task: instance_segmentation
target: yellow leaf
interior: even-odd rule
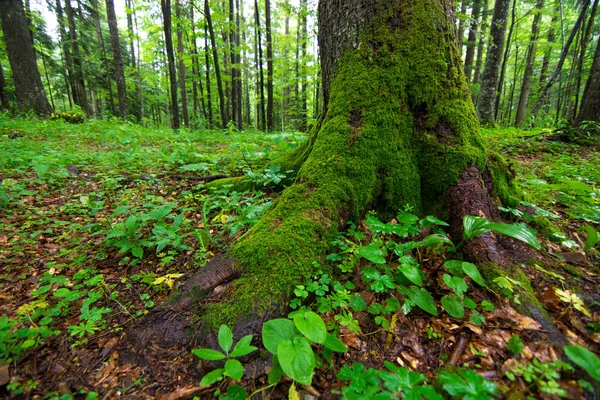
[[[299,394],[296,389],[295,384],[295,382],[293,382],[289,390],[288,395],[288,399],[291,400],[300,400]]]

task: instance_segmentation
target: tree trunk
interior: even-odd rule
[[[48,115],[52,112],[52,108],[48,101],[37,66],[30,30],[21,0],[3,0],[0,10],[0,16],[6,49],[11,69],[18,107],[22,111],[32,110],[41,115]]]
[[[548,77],[548,71],[552,49],[552,45],[554,44],[556,33],[555,27],[560,13],[561,0],[556,0],[554,9],[550,24],[549,24],[547,36],[547,48],[544,55],[541,68],[540,73],[539,83],[543,85],[546,81]]]
[[[483,13],[481,21],[479,38],[477,48],[477,59],[473,79],[471,83],[479,86],[480,82],[481,68],[483,63],[485,47],[485,41],[486,35],[481,33],[482,31],[487,30],[487,20],[489,15],[488,4],[488,0],[483,0]],[[477,104],[479,90],[472,93],[472,100],[475,105]]]
[[[459,22],[457,30],[457,41],[459,52],[459,54],[462,58],[462,51],[464,35],[466,16],[467,8],[468,4],[468,0],[462,0],[461,3],[460,12],[458,16]]]
[[[205,9],[205,16],[210,36],[212,51],[213,55],[215,72],[217,83],[217,87],[219,99],[220,112],[221,118],[221,126],[226,128],[227,122],[225,99],[221,77],[219,63],[218,55],[215,36],[212,21],[210,8],[208,0],[205,0],[204,11]]]
[[[0,66],[0,107],[5,110],[9,110],[10,109],[10,105],[6,91],[6,81],[4,75],[3,69],[1,63]]]
[[[121,52],[120,41],[114,4],[114,0],[106,0],[107,17],[108,21],[113,58],[115,77],[117,85],[117,89],[119,100],[119,110],[121,118],[126,118],[128,114],[128,105],[123,62]]]
[[[258,87],[259,86],[260,97],[258,107],[258,111],[257,115],[261,131],[262,130],[266,130],[265,96],[264,91],[264,77],[263,62],[262,41],[262,37],[260,25],[260,14],[259,9],[258,0],[255,0],[254,4],[255,8],[255,20],[257,36],[258,57],[256,61],[259,72]]]
[[[271,11],[270,0],[265,0],[266,23],[265,21],[266,36],[267,69],[267,130],[274,130],[274,102],[273,73],[274,75],[273,66],[273,48],[271,26]]]
[[[171,102],[172,124],[173,129],[180,129],[179,110],[177,96],[177,78],[175,65],[173,45],[172,41],[171,0],[161,0],[161,5],[163,16],[163,22],[168,65],[168,70],[170,86]]]
[[[67,35],[65,27],[68,24],[64,17],[62,6],[60,0],[56,0],[56,8],[57,20],[59,28],[60,38],[62,48],[64,56],[65,66],[67,71],[68,89],[67,91],[73,94],[74,101],[77,95],[76,92],[77,91],[76,86],[70,48],[69,44],[70,40]],[[71,99],[69,96],[70,108],[72,108]],[[75,101],[76,105],[79,101]]]
[[[74,17],[73,11],[70,0],[65,0],[65,10],[67,17],[73,59],[74,71],[74,77],[76,85],[76,97],[74,95],[75,103],[80,106],[87,115],[91,115],[91,109],[88,102],[82,65],[82,62]]]
[[[576,121],[579,123],[583,121],[595,121],[600,123],[600,37],[597,43],[593,61],[588,80],[587,80],[579,112]]]
[[[537,0],[534,18],[532,24],[532,28],[529,45],[527,49],[524,74],[523,72],[523,77],[515,121],[515,126],[521,126],[525,119],[528,100],[531,89],[533,78],[533,72],[535,60],[536,46],[539,33],[539,24],[541,19],[544,0]]]
[[[467,82],[470,84],[473,67],[473,63],[475,54],[475,50],[477,43],[477,37],[478,27],[482,1],[487,1],[485,0],[474,0],[473,8],[471,18],[471,23],[469,31],[467,47],[465,58],[464,67],[465,74]]]
[[[294,288],[316,272],[315,262],[324,260],[330,242],[349,220],[358,221],[369,209],[391,216],[407,204],[414,205],[418,213],[447,218],[453,228],[452,237],[461,237],[462,217],[469,214],[495,219],[498,215],[495,198],[516,207],[517,201],[506,164],[497,155],[488,159],[456,46],[451,0],[322,0],[319,5],[319,41],[321,54],[324,103],[323,117],[306,142],[290,155],[284,168],[298,170],[295,183],[288,187],[258,223],[232,245],[230,251],[211,260],[200,273],[184,284],[174,301],[155,310],[129,334],[119,352],[125,360],[145,358],[144,349],[154,348],[153,342],[171,346],[193,340],[204,347],[217,344],[213,334],[186,339],[183,328],[195,312],[204,332],[211,332],[222,323],[235,324],[234,336],[259,332],[263,321],[281,313]],[[492,235],[483,235],[478,240],[466,242],[465,257],[483,267],[491,263],[505,265],[507,250]],[[222,301],[201,303],[202,294],[210,293],[214,286],[234,279],[221,294]]]
[[[107,72],[110,71],[110,67],[107,55],[103,37],[101,24],[100,19],[100,8],[98,2],[94,0],[93,5],[95,9],[95,23],[97,35],[98,42],[100,46],[100,50],[106,71],[106,81],[109,97],[109,103],[112,115],[116,115],[116,112],[112,87],[111,74]]]
[[[182,7],[179,0],[176,0],[175,9],[176,7],[177,27],[177,31],[178,49],[177,53],[179,66],[178,70],[180,91],[181,91],[182,110],[182,114],[184,122],[184,126],[189,129],[190,125],[187,100],[186,79],[186,70],[183,55],[184,50],[183,37],[183,33],[184,29],[182,25]]]
[[[510,0],[496,0],[490,29],[490,37],[484,69],[477,109],[480,122],[484,124],[495,124],[495,102],[499,79],[499,69],[501,64],[504,46]]]
[[[191,43],[192,65],[193,74],[194,78],[193,83],[193,91],[194,113],[198,113],[199,106],[198,105],[198,98],[200,99],[202,114],[205,120],[208,118],[201,75],[200,74],[200,64],[197,43],[197,39],[195,27],[194,12],[195,5],[193,0],[190,1],[190,16],[192,39]]]
[[[590,40],[592,29],[594,25],[596,13],[598,8],[599,0],[595,0],[593,4],[591,10],[591,14],[584,33],[582,31],[582,38],[581,42],[580,51],[578,58],[577,68],[575,77],[576,81],[575,95],[575,99],[573,107],[573,111],[572,120],[576,120],[577,116],[577,111],[579,103],[579,98],[581,85],[583,66],[588,45]]]
[[[307,43],[308,39],[307,34],[307,15],[308,11],[307,0],[300,0],[301,14],[301,56],[302,60],[301,77],[300,77],[302,85],[300,104],[300,123],[298,129],[302,132],[306,131],[307,127],[308,114],[307,103],[307,73],[306,69]]]
[[[214,126],[214,122],[212,102],[212,93],[210,75],[210,52],[208,42],[208,34],[207,23],[205,23],[204,30],[205,67],[206,71],[205,72],[206,81],[208,117],[209,127],[211,130]]]
[[[233,0],[229,0],[229,46],[230,54],[231,76],[231,95],[232,115],[232,119],[236,128],[241,129],[241,127],[238,123],[237,119],[238,109],[238,99],[240,95],[238,92],[237,81],[239,73],[236,57],[236,43],[237,41],[236,36],[235,1]]]

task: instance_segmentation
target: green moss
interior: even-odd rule
[[[493,187],[494,191],[498,196],[503,205],[515,208],[519,206],[524,197],[523,193],[516,185],[514,181],[515,174],[513,170],[503,157],[496,153],[490,153],[488,161],[488,167],[493,179]]]
[[[220,179],[208,183],[204,186],[208,189],[218,189],[223,188],[229,186],[232,190],[240,192],[251,190],[255,189],[255,185],[253,181],[247,176],[242,176],[238,177],[235,177]]]

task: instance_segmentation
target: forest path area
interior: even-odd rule
[[[224,131],[173,131],[91,120],[77,125],[61,119],[43,121],[0,118],[0,398],[161,398],[166,399],[211,398],[216,390],[225,393],[229,379],[201,388],[199,382],[206,370],[186,348],[167,349],[168,356],[145,365],[132,366],[119,362],[118,345],[124,334],[152,309],[166,300],[184,281],[253,225],[277,196],[270,191],[288,172],[267,163],[304,142],[303,134]],[[423,240],[422,223],[407,204],[395,220],[382,222],[371,216],[350,226],[323,262],[323,272],[297,288],[290,307],[311,306],[348,348],[347,353],[333,355],[333,368],[323,365],[309,386],[297,386],[303,396],[337,398],[331,393],[362,383],[363,393],[379,385],[376,371],[389,363],[421,373],[433,382],[442,367],[478,372],[481,378],[458,373],[449,379],[496,397],[583,398],[587,395],[578,380],[591,378],[561,362],[558,350],[535,319],[518,312],[520,281],[502,280],[481,287],[475,274],[455,280],[445,273],[449,261],[459,262],[459,256],[444,240],[404,250],[404,256],[394,261],[385,253],[375,251],[379,239],[389,247]],[[518,183],[528,198],[519,208],[502,208],[507,223],[525,223],[536,230],[543,249],[534,261],[514,267],[532,283],[530,289],[569,342],[600,353],[600,257],[595,249],[600,221],[600,154],[598,148],[548,140],[546,131],[482,130],[494,149],[513,163]],[[410,269],[414,259],[430,293],[431,304],[392,291],[377,256],[390,260],[390,267]],[[203,176],[247,174],[261,190],[237,192],[227,186],[211,193],[202,189]],[[250,359],[241,383],[247,395],[269,385],[263,363]],[[410,227],[407,236],[378,237],[376,227],[402,226]],[[262,392],[274,398],[287,397],[291,379],[283,378],[282,383]],[[443,222],[430,217],[429,231],[443,236]],[[455,294],[465,302],[452,311],[448,301]],[[218,288],[211,300],[219,299]]]

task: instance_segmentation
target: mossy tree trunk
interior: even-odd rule
[[[286,189],[261,220],[234,244],[228,253],[209,262],[202,272],[184,285],[175,299],[155,313],[135,334],[131,342],[145,347],[149,339],[166,339],[170,345],[182,339],[183,317],[191,315],[197,296],[215,285],[233,280],[219,296],[222,300],[193,310],[208,331],[222,323],[234,324],[238,334],[259,331],[262,321],[284,312],[285,302],[295,286],[316,272],[313,263],[323,261],[331,241],[348,220],[358,221],[369,209],[391,216],[407,204],[415,205],[418,212],[448,218],[455,225],[454,234],[459,235],[464,214],[483,215],[494,219],[497,196],[511,204],[511,181],[506,164],[496,157],[488,158],[462,68],[454,32],[451,0],[326,0],[319,4],[319,39],[323,72],[324,114],[305,144],[289,157],[285,169],[297,167],[296,181]],[[488,237],[477,245],[465,247],[475,261],[500,263],[502,250]],[[204,345],[211,345],[210,334],[200,338]]]

